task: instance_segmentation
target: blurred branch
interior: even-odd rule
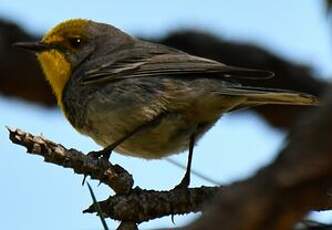
[[[238,182],[224,188],[222,195],[215,200],[215,206],[204,213],[202,217],[186,229],[220,229],[220,225],[225,229],[292,229],[297,222],[309,211],[314,210],[322,210],[331,209],[332,205],[331,193],[332,183],[332,144],[331,140],[332,122],[332,87],[326,96],[324,105],[316,111],[310,115],[304,116],[301,121],[289,136],[288,143],[273,163],[257,172],[254,176],[241,182]]]
[[[330,13],[332,9],[332,0],[325,0],[326,8],[327,8],[327,12]]]
[[[275,88],[283,88],[296,90],[319,96],[324,91],[326,84],[324,81],[317,78],[312,74],[311,69],[307,66],[295,64],[279,57],[257,46],[248,44],[224,41],[221,38],[208,33],[189,30],[180,32],[170,33],[165,38],[153,39],[152,40],[183,50],[192,54],[217,60],[230,65],[236,65],[245,67],[260,68],[267,69],[275,72],[277,77],[268,81],[260,81],[256,82],[256,86],[263,86]],[[38,40],[40,36],[27,33],[15,24],[0,19],[0,92],[8,96],[14,96],[44,105],[56,106],[51,90],[43,76],[40,68],[34,56],[23,51],[12,48],[11,44],[18,41],[23,41]],[[288,128],[295,122],[299,114],[309,109],[308,107],[290,106],[260,106],[262,107],[251,108],[260,114],[271,124],[277,127]],[[249,83],[244,81],[243,84]]]
[[[296,225],[294,230],[332,230],[332,225],[330,224],[326,224],[311,220],[304,220],[302,221]]]
[[[42,104],[42,105],[53,106],[55,105],[55,100],[52,94],[52,91],[44,77],[38,62],[34,55],[14,48],[13,49],[12,44],[18,41],[34,41],[39,39],[41,37],[30,34],[25,31],[15,23],[0,19],[0,94],[7,96],[14,96],[29,101]]]

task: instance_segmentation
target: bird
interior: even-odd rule
[[[160,44],[138,39],[109,24],[97,22],[86,19],[69,19],[57,25],[44,35],[40,41],[32,42],[18,42],[13,45],[34,52],[53,91],[59,106],[73,127],[79,132],[90,137],[98,144],[102,146],[102,150],[89,152],[88,156],[109,160],[112,151],[129,156],[148,159],[159,159],[188,150],[187,170],[181,181],[175,188],[187,188],[190,183],[191,164],[195,145],[204,134],[226,113],[247,107],[270,104],[301,105],[319,105],[319,99],[312,95],[306,93],[274,88],[256,87],[240,84],[242,78],[253,82],[267,80],[275,76],[271,71],[230,66],[217,61],[197,56]]]

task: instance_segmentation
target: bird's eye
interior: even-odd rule
[[[82,39],[78,37],[73,37],[75,38],[69,38],[69,43],[72,48],[77,49],[81,47],[83,42],[82,43]]]

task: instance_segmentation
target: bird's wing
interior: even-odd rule
[[[132,78],[162,76],[166,75],[170,77],[184,76],[193,77],[203,77],[224,78],[229,80],[244,79],[267,79],[273,77],[273,73],[268,71],[244,68],[229,66],[216,61],[191,55],[181,52],[171,52],[167,50],[164,52],[158,50],[158,52],[148,52],[146,50],[139,52],[139,50],[131,49],[133,50],[122,51],[119,53],[114,55],[111,61],[85,72],[82,82],[84,84],[119,81],[120,80]]]

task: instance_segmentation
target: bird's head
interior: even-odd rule
[[[72,19],[63,22],[57,25],[43,36],[42,40],[35,42],[19,42],[14,44],[14,46],[33,51],[37,56],[46,77],[52,87],[60,107],[62,104],[62,97],[63,91],[73,72],[75,70],[86,60],[106,51],[110,51],[130,39],[129,35],[122,32],[113,26],[84,19]]]

